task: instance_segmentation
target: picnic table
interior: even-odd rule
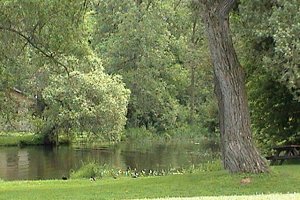
[[[275,162],[279,161],[279,165],[281,165],[285,160],[289,160],[298,159],[300,160],[300,145],[286,145],[284,146],[279,146],[273,147],[273,149],[275,152],[275,154],[271,156],[267,156],[266,158],[271,161],[270,165],[277,163]]]

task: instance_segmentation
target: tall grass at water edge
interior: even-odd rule
[[[126,169],[115,168],[105,164],[103,166],[95,161],[88,162],[86,163],[82,163],[82,166],[77,170],[71,170],[70,176],[72,179],[89,178],[93,177],[95,178],[114,177],[112,178],[125,177],[132,177],[132,176],[136,177],[163,176],[178,174],[191,174],[199,172],[203,172],[216,171],[221,170],[222,166],[220,160],[215,160],[211,161],[208,161],[204,163],[196,165],[192,165],[188,167],[161,169],[160,170],[154,169],[144,169],[140,170],[128,168]]]
[[[40,136],[36,134],[29,132],[0,132],[0,146],[15,146],[34,145],[38,145],[42,144],[42,141]]]
[[[207,143],[218,144],[219,142],[219,138],[213,134],[208,133],[208,130],[204,128],[197,126],[185,125],[187,126],[182,126],[177,128],[171,129],[164,132],[158,133],[145,128],[145,127],[134,128],[130,128],[126,129],[124,134],[123,135],[123,140],[126,141],[137,141],[142,142],[146,141],[167,142],[180,143],[184,142],[188,142],[199,143],[204,141]],[[210,135],[214,135],[215,136],[210,136]]]

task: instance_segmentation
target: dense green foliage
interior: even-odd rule
[[[43,135],[45,142],[52,142],[58,133],[75,133],[84,132],[88,135],[106,140],[117,141],[121,139],[123,127],[136,132],[124,135],[133,138],[135,134],[144,135],[160,135],[164,137],[171,137],[182,134],[199,135],[218,139],[217,107],[213,92],[213,76],[203,29],[199,15],[193,1],[170,0],[166,1],[152,0],[128,1],[109,0],[73,1],[20,1],[6,0],[0,2],[0,104],[0,118],[7,123],[17,119],[15,104],[9,96],[10,89],[17,88],[29,97],[35,97],[36,103],[35,110],[28,114],[33,117],[32,122],[36,128],[32,130]],[[300,142],[299,55],[299,1],[240,0],[231,16],[231,23],[236,49],[241,62],[247,73],[247,85],[251,109],[252,125],[255,137],[262,146],[270,146],[279,144]]]
[[[299,90],[300,86],[298,82],[299,80],[299,33],[300,28],[297,17],[300,4],[298,1],[279,1],[273,2],[265,1],[242,1],[233,16],[233,24],[237,39],[239,52],[243,65],[247,71],[247,85],[248,87],[252,121],[254,133],[260,144],[269,147],[281,144],[296,143],[300,143],[300,111]]]
[[[111,141],[118,141],[126,120],[125,116],[129,96],[129,92],[122,82],[120,77],[105,74],[100,59],[89,46],[88,40],[92,23],[89,10],[85,2],[76,1],[71,3],[67,1],[29,1],[23,2],[1,1],[1,22],[0,26],[1,34],[1,55],[2,74],[1,79],[1,92],[5,103],[9,105],[9,100],[5,100],[9,89],[16,87],[30,95],[36,97],[37,104],[34,113],[37,131],[44,135],[44,143],[53,143],[54,137],[58,132],[87,131],[104,136]],[[8,109],[4,107],[2,112],[9,113]]]
[[[68,13],[64,13],[67,1],[55,6],[57,2],[46,2],[42,3],[32,2],[20,4],[19,7],[13,7],[14,2],[8,1],[1,6],[8,11],[2,16],[5,20],[1,26],[3,37],[15,39],[25,48],[19,53],[28,64],[23,66],[28,72],[20,74],[19,69],[5,71],[12,79],[9,85],[3,85],[2,88],[17,87],[37,96],[38,104],[38,111],[35,120],[39,131],[52,139],[56,132],[68,132],[72,128],[78,131],[90,131],[108,135],[119,133],[124,124],[128,92],[123,89],[122,83],[114,78],[116,74],[122,75],[124,81],[131,92],[127,116],[127,128],[144,127],[154,133],[159,133],[196,122],[203,128],[203,134],[208,134],[207,128],[212,134],[216,129],[215,117],[216,112],[212,89],[211,73],[202,40],[201,27],[194,15],[189,9],[189,3],[181,3],[176,1],[162,2],[151,1],[147,2],[93,1],[88,4],[81,2],[75,2],[69,5]],[[11,55],[13,62],[21,62],[21,58],[15,56],[15,47],[11,46]],[[119,134],[108,138],[114,140],[120,139]],[[27,11],[35,7],[35,12],[28,15]],[[56,13],[48,23],[47,18],[52,13]],[[24,24],[16,20],[26,18],[27,22]],[[113,75],[104,75],[101,62],[106,72]],[[198,54],[203,54],[202,58],[198,59]],[[14,64],[8,63],[2,65],[9,66]],[[107,83],[111,79],[116,83]],[[106,97],[100,97],[104,94],[110,94]],[[22,8],[25,12],[19,14]],[[10,113],[7,108],[3,111]],[[7,58],[2,61],[9,62]],[[22,75],[22,79],[16,77]]]
[[[51,84],[44,90],[43,94],[45,101],[48,106],[48,110],[43,114],[49,119],[47,123],[59,128],[63,128],[62,132],[67,132],[69,128],[73,128],[76,127],[76,130],[80,132],[90,132],[104,136],[110,141],[120,141],[120,132],[122,131],[126,121],[125,115],[126,115],[127,100],[129,95],[129,91],[124,89],[124,85],[121,81],[120,77],[108,75],[99,70],[95,70],[88,73],[81,73],[78,71],[74,71],[70,73],[71,78],[56,76],[51,80]]]
[[[143,126],[155,132],[162,132],[182,126],[196,119],[199,126],[204,126],[210,119],[215,117],[214,113],[207,117],[199,116],[199,113],[209,113],[203,108],[209,101],[213,103],[211,74],[206,55],[206,50],[199,51],[205,46],[200,46],[200,41],[202,41],[201,28],[199,22],[194,20],[195,16],[190,12],[189,3],[184,2],[170,1],[161,2],[157,1],[143,1],[139,2],[129,1],[122,2],[118,1],[100,1],[95,7],[95,18],[97,23],[93,38],[92,43],[96,50],[103,59],[105,68],[109,73],[122,75],[126,84],[130,89],[132,93],[128,109],[128,116],[127,127],[139,127]],[[195,80],[191,80],[192,72]],[[199,59],[200,54],[203,54],[203,58]]]
[[[89,179],[69,180],[65,181],[59,180],[37,181],[25,181],[1,182],[0,189],[0,199],[58,199],[139,199],[152,198],[175,197],[193,197],[213,196],[217,199],[227,199],[223,196],[238,195],[247,195],[289,193],[290,195],[285,196],[269,195],[266,199],[293,199],[297,199],[300,194],[291,194],[300,192],[300,188],[299,184],[300,176],[298,166],[294,165],[279,166],[274,168],[271,174],[250,175],[244,174],[229,174],[225,171],[197,172],[190,174],[155,177],[143,177],[137,178],[125,177],[114,179],[112,177],[100,179],[91,182]],[[242,185],[241,180],[246,177],[250,177],[250,183]],[[242,197],[237,199],[265,199],[263,195],[258,198]],[[214,199],[211,197],[208,199]]]

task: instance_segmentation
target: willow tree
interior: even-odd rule
[[[235,51],[230,33],[229,20],[229,14],[236,2],[236,0],[197,0],[200,6],[202,18],[206,28],[214,70],[215,82],[215,90],[218,100],[220,127],[222,148],[222,156],[224,167],[231,172],[243,172],[258,173],[265,172],[268,170],[266,162],[260,155],[253,143],[250,128],[250,118],[244,80],[244,72],[240,64]]]
[[[2,106],[5,96],[4,91],[17,86],[28,95],[37,97],[37,108],[34,113],[34,120],[36,127],[36,132],[40,133],[44,140],[44,144],[55,144],[58,133],[72,133],[85,132],[94,139],[103,139],[107,141],[119,141],[126,121],[127,105],[130,92],[125,86],[120,76],[106,74],[100,58],[96,55],[90,45],[91,38],[90,33],[94,30],[93,19],[93,10],[91,10],[89,1],[62,1],[58,0],[46,1],[11,1],[0,1],[0,100],[1,104],[0,111],[12,113],[9,105],[10,101]]]

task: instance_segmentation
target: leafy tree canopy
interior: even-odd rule
[[[3,95],[8,88],[17,87],[28,94],[36,97],[38,110],[37,115],[40,122],[40,131],[46,135],[46,140],[58,131],[79,130],[87,130],[96,134],[105,135],[111,140],[119,140],[121,131],[126,121],[125,115],[130,91],[126,89],[120,77],[105,74],[100,59],[93,51],[89,44],[90,35],[93,29],[92,12],[87,1],[54,1],[0,1],[0,34],[3,39],[0,44],[1,60],[1,91]]]

